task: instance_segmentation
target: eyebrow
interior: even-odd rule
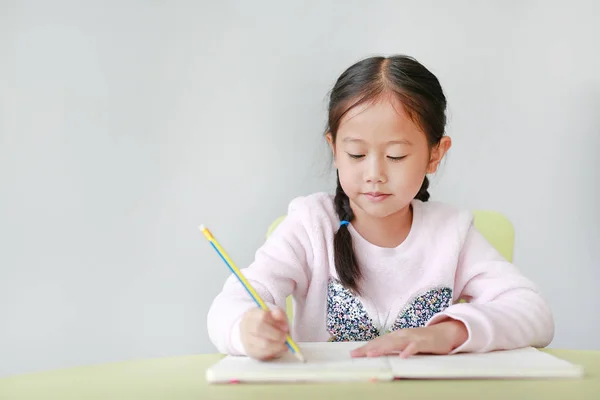
[[[388,145],[395,144],[412,145],[412,143],[405,139],[400,139],[402,140],[393,140],[386,143]],[[349,137],[343,138],[343,142],[347,143],[352,142],[364,143],[365,141],[361,139]]]

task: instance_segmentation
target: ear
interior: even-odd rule
[[[334,165],[335,163],[336,149],[332,134],[329,131],[326,135],[326,139],[332,151],[334,161]]]
[[[450,148],[451,146],[451,138],[445,135],[436,146],[432,149],[429,163],[427,169],[427,173],[431,174],[436,172],[441,161]]]
[[[326,139],[331,148],[334,155],[335,155],[335,143],[334,143],[332,134],[329,131],[326,135]]]

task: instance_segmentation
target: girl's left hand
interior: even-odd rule
[[[464,343],[468,337],[468,332],[464,323],[448,318],[442,322],[426,327],[403,329],[383,335],[356,349],[351,352],[351,357],[375,357],[400,353],[401,358],[406,358],[419,353],[432,354],[447,354]]]

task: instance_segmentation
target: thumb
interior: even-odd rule
[[[287,324],[288,320],[287,314],[282,310],[278,308],[276,309],[271,310],[271,316],[273,319],[279,326],[287,328]]]

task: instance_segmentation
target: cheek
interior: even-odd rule
[[[357,182],[360,182],[360,170],[355,166],[346,160],[338,160],[337,162],[339,178],[341,183],[342,187],[347,194],[355,191],[357,186]]]
[[[419,160],[415,160],[412,162],[404,164],[401,168],[398,168],[394,180],[397,186],[401,187],[406,190],[414,190],[418,191],[421,186],[426,173],[427,165]]]

